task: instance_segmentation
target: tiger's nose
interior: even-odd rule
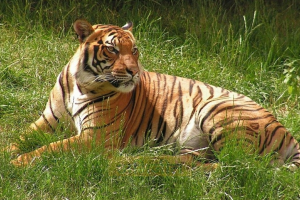
[[[127,64],[126,69],[127,73],[128,73],[133,76],[137,73],[138,73],[138,66],[136,65],[130,65],[128,66]]]

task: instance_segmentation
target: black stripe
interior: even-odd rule
[[[222,139],[223,137],[223,133],[221,133],[217,135],[218,136],[213,139],[215,140],[210,139],[210,144],[213,145],[218,141]]]
[[[159,117],[157,129],[156,132],[157,130],[155,138],[158,138],[161,130],[162,128],[163,123],[165,123],[164,118],[161,114]]]
[[[91,73],[95,76],[98,76],[99,74],[92,70],[92,68],[87,64],[85,64],[84,67],[84,71],[87,72]]]
[[[197,97],[196,95],[193,99],[193,107],[195,108],[202,100],[202,92],[199,86],[197,86],[197,91],[198,89]]]
[[[54,133],[55,130],[50,123],[46,118],[46,117],[43,112],[42,116],[44,120],[45,120],[47,124],[51,129]]]
[[[179,96],[178,99],[179,97],[181,101],[183,95],[182,90],[181,82],[179,82],[178,87],[178,92]]]
[[[176,84],[177,78],[176,76],[171,77],[173,78],[172,87],[171,86],[170,96],[171,101],[173,98],[174,88]]]
[[[294,154],[293,153],[292,158],[296,158],[294,157],[299,158],[300,158],[300,153],[298,152]]]
[[[59,78],[59,84],[61,88],[63,101],[64,105],[66,111],[69,116],[72,116],[67,107],[66,100],[65,101],[66,95],[64,94],[66,94],[63,82],[64,74],[64,70],[60,73]]]
[[[77,88],[80,93],[82,94],[82,92],[80,86],[79,87],[78,83],[76,83]]]
[[[98,65],[100,65],[100,63],[98,59],[97,58],[98,53],[99,49],[99,45],[95,45],[93,46],[94,48],[94,53],[92,65],[95,67]],[[95,60],[98,62],[94,63],[94,61]]]
[[[105,52],[104,50],[103,53],[102,53],[104,57],[108,58],[109,57]]]
[[[153,115],[155,108],[153,108],[151,114],[149,118],[149,121],[147,123],[148,125],[144,133],[145,134],[145,138],[146,140],[146,135],[150,132],[152,132],[152,125]],[[141,125],[141,121],[137,122],[139,123],[139,125],[136,131],[132,136],[132,138],[135,138],[135,145],[137,145],[138,139],[140,135],[138,135],[139,131],[140,128],[142,124]],[[144,113],[143,114],[144,116]]]
[[[210,140],[211,144],[214,144],[221,139],[221,138],[226,137],[226,133],[228,135],[230,131],[230,134],[235,133],[240,130],[245,131],[246,129],[246,127],[242,126],[238,127],[228,129],[225,129],[225,132],[220,132],[215,138]]]
[[[202,119],[200,126],[201,130],[203,130],[203,125],[207,118],[221,105],[228,102],[229,101],[223,101],[219,103],[218,103],[210,109],[207,113]],[[201,109],[202,110],[205,106],[209,104],[210,102],[206,103]],[[209,139],[211,142],[211,139],[212,135],[209,135]],[[198,112],[201,113],[201,112],[202,111]]]
[[[157,141],[155,141],[159,144],[163,141],[166,133],[166,122],[164,122],[160,131],[158,132],[160,133],[159,137],[156,137]]]
[[[49,107],[51,111],[51,113],[55,120],[58,121],[58,117],[56,116],[55,115],[53,111],[51,98],[50,96],[49,101]]]
[[[95,130],[98,129],[96,130],[102,129],[106,127],[111,125],[111,124],[115,122],[113,121],[109,123],[101,126],[92,126],[86,127],[81,130],[81,132],[85,132],[83,131],[93,129]]]
[[[85,46],[84,53],[83,63],[84,67],[88,62],[89,56],[89,49],[90,43],[87,42]]]
[[[240,94],[236,94],[238,95],[238,97],[234,97],[233,101],[234,100],[237,100],[245,98],[245,96]],[[247,102],[253,102],[253,100],[247,100],[249,101],[244,101]]]
[[[88,107],[86,106],[90,106],[89,105],[104,101],[105,100],[106,100],[114,95],[116,93],[112,93],[112,95],[101,96],[92,101],[91,101],[88,103],[87,103],[84,105],[78,110],[77,111],[77,112],[73,114],[73,118],[74,117],[79,114],[86,108]]]
[[[209,131],[209,133],[215,132],[214,131],[214,130],[220,127],[225,126],[233,122],[238,121],[247,121],[245,120],[249,121],[263,119],[274,115],[270,114],[266,116],[256,117],[257,118],[248,117],[250,118],[240,116],[237,118],[231,118],[230,121],[227,117],[227,119],[221,120],[214,124],[214,128],[213,126]],[[225,123],[222,122],[226,121],[225,122]]]
[[[214,91],[214,90],[212,86],[208,84],[204,83],[204,85],[208,88],[210,95],[210,96],[207,100],[211,99],[212,97],[213,99]]]
[[[277,120],[274,120],[266,124],[264,128],[266,129],[267,127],[273,123],[278,122]]]
[[[130,113],[129,119],[132,119],[132,116],[137,112],[143,112],[142,115],[144,118],[145,116],[145,110],[146,112],[145,108],[146,106],[145,104],[143,110],[141,110],[143,108],[139,108],[141,109],[137,111],[135,106],[136,99],[140,99],[140,96],[137,97],[136,91],[135,89],[132,93],[131,100],[130,98],[130,103],[128,104],[124,110],[125,110],[129,107],[128,106],[132,104],[133,105],[131,110]],[[134,130],[129,130],[131,131],[133,136],[136,137],[139,132],[140,128],[141,128],[142,122],[140,121],[139,122],[135,122],[135,123],[139,123],[138,127],[137,128],[134,133]],[[143,95],[142,94],[140,91],[139,95]],[[145,134],[147,134],[147,131],[145,131]],[[143,105],[144,104],[140,105],[143,106]],[[127,127],[124,128],[127,129]],[[124,125],[127,126],[129,125]],[[141,91],[141,87],[140,90]],[[134,111],[136,111],[135,113]],[[141,119],[137,119],[139,120]],[[151,118],[152,120],[152,117]]]
[[[300,167],[300,163],[296,162],[293,162],[293,164],[297,166],[299,168]]]
[[[86,114],[81,120],[82,125],[83,123],[87,123],[83,121],[88,118],[90,116],[96,113],[106,111],[109,109],[102,109],[100,110],[99,110]]]
[[[258,149],[260,147],[261,143],[261,134],[259,134],[258,137]]]
[[[115,123],[117,119],[121,117],[121,115],[117,116],[119,117],[115,117],[110,120],[110,122],[101,126],[90,126],[83,129],[81,130],[84,131],[90,129],[102,129],[111,125]],[[122,113],[121,113],[119,114],[124,114]]]
[[[282,147],[285,142],[288,132],[286,132],[281,140],[280,144],[279,145],[274,151],[279,151]],[[290,141],[287,143],[290,144],[290,143],[293,138],[291,136],[290,138]]]
[[[220,102],[213,106],[202,119],[200,126],[200,127],[203,131],[203,125],[205,121],[218,107],[223,104],[227,102],[228,101],[223,101],[221,102]],[[214,103],[212,102],[207,102],[207,103],[203,105],[199,112],[199,114],[201,114],[201,110],[205,107],[210,103]]]
[[[65,71],[62,71],[59,76],[59,84],[61,88],[62,92],[63,103],[64,102],[65,104],[65,93],[63,85],[63,72]]]
[[[70,102],[70,92],[69,77],[69,69],[70,65],[69,63],[66,69],[66,76],[65,74],[66,79],[67,93],[66,93],[68,96],[68,102]]]
[[[108,123],[111,124],[121,118],[124,113],[124,112],[128,107],[130,105],[126,105],[128,106],[126,107],[121,111],[117,113],[119,114],[115,114],[113,118],[111,118],[110,122],[111,120],[111,122]],[[96,113],[106,111],[110,109],[101,109],[103,110],[98,110],[91,113],[89,113],[81,119],[82,124],[87,123],[83,121],[88,118],[90,116]],[[99,117],[100,116],[96,116],[95,118]],[[93,117],[92,119],[94,119]]]
[[[183,115],[183,106],[182,97],[183,93],[182,92],[181,83],[179,82],[178,92],[179,96],[178,99],[175,104],[175,108],[174,110],[175,112],[178,108],[179,109],[179,113],[174,112],[174,114],[173,114],[176,120],[175,129],[175,130],[179,128],[181,126]]]
[[[159,117],[158,125],[157,130],[157,132],[155,138],[157,138],[160,131],[162,127],[163,121],[164,123],[164,118],[166,110],[168,103],[168,98],[165,98],[163,101],[163,103],[161,113]],[[168,95],[169,94],[164,95],[167,97]],[[165,80],[164,83],[166,83]],[[165,76],[164,77],[165,79]]]
[[[99,97],[99,96],[93,99],[88,99],[84,101],[80,102],[77,102],[75,103],[76,105],[84,103],[93,102],[97,101],[100,97],[100,100],[102,98],[106,98],[106,99],[111,97],[115,95],[117,93],[115,92],[111,92],[109,93],[108,93]]]
[[[225,134],[222,132],[218,135],[217,136],[217,137],[213,139],[215,140],[210,140],[211,144],[213,145],[218,141],[222,139],[224,137],[226,137],[226,133],[230,133],[228,132],[231,131],[230,134],[235,133],[237,134],[236,137],[236,139],[240,140],[244,140],[252,144],[253,144],[253,140],[250,139],[245,137],[239,138],[238,139],[238,133],[236,132],[241,131],[245,132],[246,135],[249,135],[253,137],[257,138],[258,134],[256,131],[254,131],[248,127],[244,126],[238,126],[240,127],[236,127],[231,129],[226,129]],[[256,135],[254,134],[252,133],[256,133]]]
[[[102,65],[100,65],[103,70],[106,69],[110,69],[115,63],[115,59],[111,64],[106,66],[102,67]],[[101,62],[101,61],[100,60],[100,62]]]
[[[95,76],[99,75],[98,74],[97,72],[92,69],[88,62],[89,56],[89,51],[90,43],[86,43],[85,50],[84,48],[84,53],[83,64],[82,62],[84,71],[91,73]],[[98,44],[97,46],[96,44],[96,49],[97,47],[99,48]],[[93,63],[92,61],[92,65],[94,66]]]
[[[268,134],[268,136],[267,134],[263,144],[262,148],[259,153],[260,154],[264,151],[266,147],[270,145],[271,142],[273,137],[278,129],[284,127],[282,126],[278,126],[271,132],[273,133],[270,133],[266,132],[265,134],[269,133]]]
[[[158,125],[157,130],[156,137],[155,135],[156,140],[158,138],[164,137],[165,132],[162,132],[162,130],[166,127],[163,127],[167,124],[166,123],[164,119],[164,117],[166,109],[167,101],[167,97],[164,101],[162,111],[159,117]]]
[[[271,136],[269,141],[267,145],[268,146],[269,146],[272,140],[272,139],[275,135],[278,129],[283,128],[285,128],[281,125],[278,126],[274,129],[270,135]]]
[[[193,95],[192,94],[193,88],[194,88],[195,80],[190,80],[189,83],[189,96]]]
[[[151,88],[152,86],[154,91],[152,94],[153,104],[151,114],[149,119],[147,128],[146,129],[145,134],[146,134],[151,131],[152,131],[152,125],[153,117],[155,109],[156,103],[157,105],[158,96],[156,95],[155,88],[158,88],[154,86],[154,88],[151,83],[151,78],[149,73],[143,73],[143,75],[144,79],[146,80],[141,83],[148,83],[147,87],[145,88]],[[138,137],[139,129],[137,129],[137,130],[133,135],[132,137],[135,138],[135,143],[137,146],[138,141]],[[140,86],[139,84],[140,90],[141,92],[143,87],[145,87],[141,84]],[[159,81],[155,81],[155,82],[159,84]],[[145,109],[146,107],[148,105],[145,105]],[[156,74],[155,74],[156,76],[158,75]],[[145,112],[145,111],[146,110],[142,111]],[[147,93],[146,95],[148,95]],[[140,121],[139,123],[141,123]]]
[[[235,109],[236,108],[242,107],[246,106],[246,107],[254,105],[252,106],[256,106],[258,104],[250,104],[246,105],[246,104],[244,105],[237,105],[227,106],[218,110],[214,115],[216,115],[220,113],[220,112],[232,110],[233,108],[236,111],[251,111],[249,112],[258,111],[263,109],[265,109],[261,107],[258,109]],[[234,102],[233,103],[234,105]]]
[[[117,33],[116,32],[113,32],[109,33],[108,37],[113,35]],[[116,37],[115,35],[112,40]]]
[[[223,88],[221,88],[222,97],[223,96],[228,96],[229,92],[229,91]]]

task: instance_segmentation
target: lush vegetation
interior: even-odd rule
[[[102,1],[90,0],[43,1],[3,0],[0,6],[0,132],[0,145],[4,147],[17,140],[17,136],[24,132],[30,123],[36,120],[43,109],[58,74],[71,57],[78,45],[73,32],[72,23],[79,18],[84,18],[94,24],[98,23],[124,25],[128,19],[135,23],[134,31],[141,54],[141,60],[146,70],[192,78],[245,94],[272,111],[285,126],[300,140],[299,83],[300,63],[299,59],[300,23],[299,2],[295,0],[277,1],[258,0],[252,1],[191,0],[121,1],[104,0]],[[238,145],[234,143],[227,145],[219,156],[220,167],[210,172],[193,166],[173,165],[162,160],[153,160],[151,156],[171,151],[167,149],[151,149],[146,146],[141,150],[129,149],[117,153],[110,159],[103,156],[101,147],[89,152],[76,152],[45,155],[43,160],[30,167],[16,168],[9,163],[11,156],[6,153],[0,153],[0,199],[7,199],[298,199],[300,194],[300,171],[293,173],[283,169],[277,170],[268,166],[269,157],[259,158],[246,152]],[[61,129],[52,137],[38,135],[27,139],[28,147],[48,142],[54,138],[62,138],[71,132],[67,130]]]

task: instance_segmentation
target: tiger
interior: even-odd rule
[[[220,152],[230,137],[235,136],[254,146],[256,154],[263,156],[270,153],[274,154],[273,162],[280,166],[286,166],[293,171],[300,167],[300,152],[299,143],[275,117],[267,110],[246,96],[232,91],[195,80],[169,75],[145,71],[139,60],[139,50],[132,32],[133,22],[126,23],[123,27],[99,24],[93,25],[82,19],[74,21],[73,27],[80,43],[74,55],[58,75],[55,85],[51,91],[45,109],[39,118],[29,126],[31,131],[41,131],[46,134],[55,131],[60,120],[65,116],[71,119],[76,131],[70,137],[50,143],[27,153],[20,154],[10,162],[17,166],[27,166],[36,158],[41,158],[44,152],[71,151],[75,143],[88,148],[93,148],[92,144],[103,145],[105,150],[121,150],[128,146],[141,147],[151,140],[151,146],[159,146],[170,145],[179,150],[173,155],[176,161],[186,163],[200,158],[208,161],[216,159],[215,152]]]

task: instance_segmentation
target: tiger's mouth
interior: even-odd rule
[[[132,79],[133,80],[125,81],[115,81],[110,83],[115,87],[117,91],[124,93],[127,93],[132,91],[132,89],[133,91],[136,85],[136,82]]]
[[[126,81],[121,81],[115,80],[110,82],[113,86],[117,88],[121,86],[126,87],[131,86],[131,87],[135,85],[135,81],[131,79],[132,80]]]
[[[132,75],[128,75],[124,76],[125,75],[119,76],[113,76],[111,73],[108,80],[107,80],[117,91],[126,93],[132,91],[135,87],[139,81],[140,80],[140,76],[138,73],[133,76]]]

